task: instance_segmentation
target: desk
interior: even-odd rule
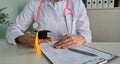
[[[47,60],[42,54],[42,56],[38,56],[33,52],[35,52],[33,48],[27,48],[19,46],[18,47],[9,45],[6,41],[5,39],[0,39],[0,64],[50,64]],[[105,51],[110,53],[115,54],[120,56],[120,42],[95,42],[91,43],[87,44],[87,45],[95,48],[98,49]],[[117,59],[110,63],[108,64],[120,64],[120,58],[118,59]]]

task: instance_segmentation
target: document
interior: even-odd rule
[[[112,59],[116,57],[115,55],[107,53],[101,51],[87,46],[84,46],[73,48],[79,50],[84,51],[95,54],[96,55],[98,56],[90,56],[82,53],[78,53],[70,50],[68,49],[57,49],[53,48],[54,43],[44,43],[40,45],[40,47],[43,53],[48,59],[52,64],[92,64],[107,62],[107,61]]]

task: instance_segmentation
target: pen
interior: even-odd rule
[[[104,61],[99,63],[96,64],[106,64],[107,62],[107,60]]]
[[[106,64],[108,61],[105,59],[101,61],[96,64]]]
[[[86,55],[93,56],[98,56],[92,53],[80,50],[71,48],[69,48],[69,50],[75,52]]]

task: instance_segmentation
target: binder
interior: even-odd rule
[[[97,8],[97,0],[92,0],[92,8]]]
[[[97,0],[97,8],[102,8],[103,2],[103,0]]]
[[[91,0],[87,0],[87,9],[91,9],[92,0],[91,2]]]
[[[53,46],[55,42],[53,43],[42,43],[40,46],[43,53],[44,56],[45,54],[45,56],[48,60],[48,62],[49,60],[51,64],[102,64],[107,63],[120,57],[113,54],[108,53],[94,48],[88,46],[84,46],[73,48],[75,49],[89,52],[98,55],[96,56],[90,56],[79,53],[74,52],[69,50],[70,49],[57,49],[53,48]]]
[[[103,0],[103,8],[108,8],[108,0]]]
[[[108,5],[109,7],[110,8],[114,8],[114,0],[109,0],[108,4],[110,5]]]

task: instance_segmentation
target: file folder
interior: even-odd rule
[[[108,0],[103,0],[103,8],[108,8]]]
[[[110,8],[114,8],[114,0],[109,0],[108,5],[109,3],[108,7]]]
[[[92,8],[97,8],[97,0],[92,0]]]
[[[92,0],[91,2],[91,0],[87,0],[87,9],[91,9]]]
[[[97,8],[102,8],[103,4],[103,0],[97,0]]]
[[[75,49],[88,52],[94,54],[98,56],[87,55],[82,53],[78,53],[73,51],[71,51],[68,49],[57,49],[53,48],[53,46],[55,42],[53,43],[42,43],[40,46],[42,51],[45,56],[50,62],[52,64],[97,64],[108,63],[108,62],[118,58],[120,56],[117,56],[113,54],[108,53],[94,48],[87,46],[84,45],[84,46],[73,48],[74,49]]]

